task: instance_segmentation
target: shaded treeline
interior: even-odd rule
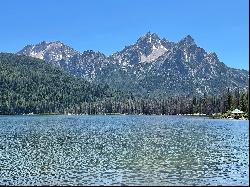
[[[236,108],[242,110],[248,114],[248,102],[249,92],[236,90],[237,91],[229,91],[222,94],[218,96],[208,96],[204,95],[203,97],[176,97],[157,99],[158,98],[150,99],[136,98],[132,96],[125,98],[106,98],[101,101],[86,103],[88,102],[83,102],[76,106],[71,106],[67,107],[66,112],[82,114],[107,114],[111,113],[132,114],[144,114],[148,115],[153,114],[161,115],[161,114],[165,115],[188,114],[201,113],[209,115],[213,113],[223,113]]]

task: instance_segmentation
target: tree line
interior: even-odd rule
[[[162,115],[192,114],[196,113],[210,115],[214,113],[224,113],[233,110],[237,108],[243,111],[248,115],[249,113],[248,103],[249,97],[249,91],[241,91],[237,90],[231,91],[229,90],[217,96],[209,96],[205,94],[201,97],[196,96],[180,97],[156,98],[137,98],[132,96],[132,95],[125,98],[120,98],[114,97],[110,98],[106,98],[100,101],[92,102],[83,102],[76,106],[70,106],[65,109],[63,113],[88,114],[113,114],[117,113],[122,114],[138,114],[151,115],[151,114]]]

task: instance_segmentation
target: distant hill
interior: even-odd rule
[[[196,95],[201,96],[204,94],[217,95],[228,88],[233,89],[238,88],[245,91],[249,86],[249,72],[245,70],[241,70],[228,67],[224,63],[220,61],[216,53],[209,53],[195,43],[194,39],[189,35],[177,42],[171,42],[164,38],[162,40],[157,34],[148,32],[137,40],[133,45],[127,46],[122,50],[115,53],[109,56],[106,56],[100,52],[95,52],[91,50],[85,51],[81,53],[66,45],[58,41],[54,42],[42,42],[36,45],[29,45],[17,53],[42,59],[49,63],[60,67],[64,70],[74,75],[85,78],[86,80],[97,83],[106,83],[113,88],[138,94],[156,96],[161,96]]]
[[[44,61],[34,58],[20,55],[4,53],[0,53],[0,114],[18,114],[34,112],[37,113],[49,113],[47,112],[62,113],[69,111],[80,110],[81,104],[87,102],[91,102],[101,100],[112,95],[112,91],[106,86],[95,85],[80,78],[75,77]]]

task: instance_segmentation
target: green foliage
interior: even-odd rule
[[[74,108],[83,102],[92,102],[105,97],[109,97],[112,93],[108,86],[102,87],[99,85],[90,84],[82,79],[74,77],[55,67],[41,60],[29,57],[11,54],[1,53],[0,56],[0,114],[17,114],[34,112],[37,113],[63,113]]]

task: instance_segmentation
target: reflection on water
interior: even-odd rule
[[[249,128],[248,121],[226,120],[220,120],[201,118],[170,116],[10,116],[0,116],[0,184],[6,185],[249,185]]]

